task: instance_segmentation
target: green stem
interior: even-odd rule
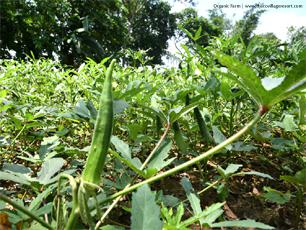
[[[297,229],[298,229],[298,227],[300,220],[301,211],[303,200],[303,194],[302,189],[298,188],[297,189],[296,206],[295,218],[294,223],[294,228]]]
[[[72,176],[66,175],[61,175],[59,179],[60,181],[61,177],[72,177],[72,179],[70,181],[71,187],[72,185],[73,198],[72,202],[73,202],[72,206],[72,210],[68,220],[67,225],[65,229],[67,230],[72,229],[74,229],[75,226],[77,221],[80,216],[80,213],[78,201],[77,196],[78,198],[79,181],[74,179]],[[59,185],[60,187],[60,184]]]
[[[221,143],[212,149],[193,159],[179,166],[167,171],[163,173],[141,182],[135,185],[130,187],[110,196],[103,200],[98,203],[101,205],[106,203],[118,197],[128,193],[147,183],[151,183],[155,181],[157,181],[163,178],[171,175],[182,170],[183,169],[190,166],[211,156],[217,153],[225,147],[233,142],[239,138],[244,134],[254,125],[260,120],[261,116],[260,111],[259,111],[253,120],[241,130],[237,133],[225,141]]]
[[[1,156],[0,162],[1,162],[5,155],[13,144],[15,144],[16,139],[20,136],[24,129],[25,129],[26,125],[23,126],[23,127],[11,143],[4,153],[2,153],[2,158]],[[7,159],[7,162],[5,163],[8,163],[8,159],[11,159],[11,157],[10,157],[12,153],[12,150],[11,153]]]
[[[26,208],[20,205],[16,202],[9,199],[10,198],[6,196],[1,193],[0,194],[0,200],[2,200],[7,203],[8,203],[14,207],[16,209],[20,211],[28,216],[39,223],[46,228],[50,230],[55,230],[55,228],[34,214]]]
[[[234,119],[233,121],[234,117],[234,104],[232,101],[232,104],[230,114],[230,121],[229,134],[230,136],[233,135],[233,125]]]

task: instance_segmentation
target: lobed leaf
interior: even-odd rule
[[[306,87],[306,79],[305,81],[306,73],[305,69],[306,63],[306,59],[300,61],[297,65],[293,66],[286,77],[278,78],[265,78],[261,80],[255,73],[250,66],[242,64],[237,58],[231,57],[216,50],[209,48],[212,54],[216,56],[219,59],[220,63],[228,67],[230,71],[236,74],[237,76],[229,72],[214,71],[234,81],[238,84],[253,97],[258,104],[262,108],[266,107],[268,108],[288,97],[300,91]]]
[[[138,188],[137,192],[133,192],[132,195],[132,201],[133,205],[131,209],[131,228],[132,230],[141,229],[154,229],[161,230],[163,227],[163,223],[159,218],[160,214],[160,210],[159,206],[155,203],[155,198],[147,184],[145,184]]]

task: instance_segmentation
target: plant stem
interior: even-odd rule
[[[6,196],[1,193],[0,194],[0,200],[2,200],[11,205],[16,209],[20,211],[28,216],[39,223],[46,228],[50,230],[55,230],[55,228],[31,212],[31,211],[24,207],[20,205],[16,202],[9,199],[10,198]]]
[[[237,133],[225,141],[216,146],[212,149],[193,159],[179,166],[167,171],[162,174],[156,176],[141,182],[135,185],[130,187],[110,196],[103,200],[99,202],[100,205],[104,204],[118,197],[128,193],[147,183],[151,183],[155,181],[157,181],[163,178],[171,175],[182,170],[183,169],[190,166],[211,156],[215,154],[219,151],[239,138],[244,134],[261,119],[261,111],[259,111],[253,120],[241,130]]]
[[[74,229],[74,225],[75,226],[77,221],[80,216],[80,213],[78,201],[77,197],[78,197],[79,182],[78,178],[76,181],[72,176],[68,175],[65,175],[65,174],[60,176],[58,184],[58,193],[59,195],[60,187],[60,181],[62,177],[67,177],[70,181],[71,187],[72,185],[73,199],[72,210],[68,220],[67,224],[68,225],[64,228],[68,230],[70,229]]]
[[[24,125],[20,131],[11,143],[4,153],[2,153],[2,158],[1,156],[0,162],[1,162],[5,155],[13,144],[15,144],[16,139],[20,136],[24,129],[25,129],[26,125]],[[11,155],[13,150],[13,146],[10,154],[8,158],[7,159],[6,163],[8,163],[8,160],[11,159]]]

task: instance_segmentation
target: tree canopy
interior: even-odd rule
[[[120,0],[109,0],[103,1],[99,0],[83,1],[65,0],[67,1],[56,0],[52,1],[38,0],[29,1],[25,0],[18,1],[7,1],[1,2],[1,52],[0,57],[7,59],[13,58],[18,59],[23,59],[32,52],[36,58],[42,57],[46,57],[54,59],[56,55],[60,59],[62,64],[67,64],[72,65],[76,62],[82,62],[88,57],[97,62],[108,56],[118,53],[125,45],[130,48],[135,49],[145,49],[152,48],[148,55],[154,56],[153,63],[157,64],[161,62],[161,57],[167,48],[167,40],[174,35],[175,23],[175,15],[170,13],[171,7],[168,3],[156,0],[138,1],[145,6],[135,14],[135,20],[129,21],[129,9],[126,7],[130,1],[126,0],[124,5]],[[129,22],[131,25],[130,35],[128,32]],[[14,56],[8,51],[12,50],[16,52]]]
[[[190,32],[191,34],[195,34],[200,27],[202,27],[201,37],[197,40],[197,44],[204,46],[208,46],[209,42],[209,39],[213,36],[217,36],[221,34],[223,32],[221,27],[218,26],[211,22],[207,19],[202,16],[199,16],[197,11],[193,8],[186,8],[181,12],[177,13],[177,24],[179,25]],[[187,44],[195,42],[182,31],[178,30],[177,36],[183,38],[188,39]]]
[[[98,63],[106,57],[122,55],[125,49],[137,50],[147,50],[147,55],[153,58],[147,63],[152,64],[162,64],[162,56],[167,55],[168,42],[173,36],[178,41],[186,40],[188,45],[195,42],[176,26],[181,26],[192,34],[196,33],[201,26],[202,30],[200,36],[196,43],[204,47],[210,44],[212,37],[240,35],[246,46],[254,36],[254,31],[258,26],[260,17],[266,11],[252,8],[245,12],[243,18],[234,23],[221,9],[214,9],[208,10],[208,18],[199,15],[194,8],[195,4],[192,0],[175,0],[177,1],[187,3],[191,6],[177,13],[171,13],[171,6],[168,1],[158,0],[56,0],[51,1],[41,0],[21,0],[17,1],[1,1],[0,10],[1,33],[0,42],[0,58],[22,60],[33,54],[35,58],[44,57],[54,59],[58,58],[62,64],[71,65],[78,65],[89,57]],[[290,27],[288,31],[289,41],[300,41],[305,44],[305,27],[298,28]],[[280,40],[272,33],[260,34],[257,39],[277,45]],[[132,61],[130,57],[126,59],[128,65]],[[125,61],[124,57],[123,66]]]

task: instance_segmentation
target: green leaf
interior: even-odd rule
[[[280,176],[280,179],[283,180],[287,181],[294,184],[298,185],[299,182],[298,182],[297,178],[290,176]]]
[[[11,115],[9,115],[9,116],[13,122],[15,126],[18,130],[21,130],[22,128],[22,122],[23,124],[22,120],[19,119]]]
[[[91,119],[93,117],[97,117],[98,113],[98,111],[94,106],[92,102],[90,102],[92,101],[88,102],[86,106],[89,111]]]
[[[31,173],[31,169],[22,165],[16,164],[12,164],[4,163],[2,170],[3,171],[7,171],[11,173],[30,174]]]
[[[23,184],[30,185],[30,182],[24,178],[18,177],[20,176],[15,176],[11,174],[4,172],[0,172],[0,176],[1,180],[8,180],[18,183]]]
[[[36,216],[40,216],[44,214],[49,214],[51,211],[52,205],[51,201],[50,203],[46,204],[42,207],[34,211],[33,210],[33,214],[38,215]],[[67,219],[68,221],[68,218]]]
[[[136,95],[142,91],[147,89],[151,86],[149,84],[147,85],[143,86],[145,87],[140,87],[140,85],[137,86],[139,87],[129,89],[129,88],[126,89],[126,93],[125,91],[121,96],[120,94],[119,99],[126,99],[124,100],[129,101],[131,98],[132,97]],[[131,86],[133,86],[133,82],[130,83],[132,83]]]
[[[114,144],[115,148],[121,153],[122,157],[126,159],[131,163],[139,170],[142,165],[141,161],[137,158],[136,157],[134,158],[131,157],[131,151],[128,145],[129,144],[126,144],[121,140],[117,137],[116,136],[112,136],[111,139],[111,143]]]
[[[181,203],[182,201],[179,199],[171,195],[163,195],[160,201],[164,205],[167,207],[171,207]]]
[[[59,171],[64,164],[66,162],[61,158],[51,158],[53,159],[49,159],[42,164],[42,166],[38,180],[40,183],[41,184],[46,185],[50,183],[50,179]]]
[[[294,177],[290,176],[280,176],[280,179],[284,180],[297,185],[304,187],[305,190],[306,188],[306,168],[302,170],[297,172]]]
[[[156,171],[160,171],[163,168],[171,163],[175,158],[175,157],[170,159],[166,161],[164,161],[167,157],[168,159],[169,154],[168,154],[171,148],[172,144],[171,140],[169,138],[165,138],[153,156],[150,160],[148,164],[148,168],[154,168],[158,170]]]
[[[60,143],[59,138],[58,136],[53,136],[49,137],[44,137],[39,150],[39,156],[40,160],[44,160],[46,157],[46,155],[56,148]]]
[[[140,160],[138,158],[134,158],[131,160],[125,159],[123,158],[117,153],[115,151],[109,150],[115,157],[124,163],[136,172],[142,176],[146,178],[150,178],[151,176],[156,174],[158,172],[157,169],[146,169],[146,171],[145,172],[140,170],[141,164]],[[139,167],[137,166],[140,165]],[[136,161],[136,165],[135,163]]]
[[[211,53],[216,56],[219,60],[221,64],[226,65],[236,76],[229,72],[214,71],[221,75],[225,76],[239,84],[243,89],[249,93],[262,108],[267,107],[269,108],[280,101],[300,91],[306,87],[306,80],[302,80],[306,77],[305,67],[306,63],[306,59],[300,61],[297,65],[293,66],[286,77],[275,79],[269,78],[271,79],[265,78],[262,82],[260,79],[254,72],[251,67],[247,65],[243,65],[237,58],[231,57],[216,50],[210,48]]]
[[[54,177],[50,179],[49,183],[53,183],[56,182],[61,175],[65,174],[69,175],[73,174],[76,170],[76,169],[71,168],[73,169],[69,169],[62,172],[58,174]]]
[[[10,104],[4,105],[0,107],[0,112],[1,112],[12,107],[13,105],[11,102]]]
[[[203,217],[203,221],[202,219],[203,223],[205,223],[209,225],[215,221],[219,216],[221,216],[224,211],[224,210],[220,208],[210,214],[204,218]],[[203,224],[202,225],[203,227]]]
[[[299,184],[301,184],[306,190],[306,168],[304,168],[304,169],[300,171],[295,174],[295,178],[296,178]]]
[[[46,125],[44,123],[36,122],[30,122],[32,123],[27,123],[26,125],[26,129],[28,129],[32,127],[40,127]]]
[[[291,200],[289,199],[287,200],[285,199],[280,195],[274,192],[269,192],[265,194],[260,197],[263,197],[279,204],[283,204]]]
[[[257,149],[257,147],[250,145],[245,146],[244,147],[243,142],[235,142],[237,143],[232,143],[233,147],[232,151],[245,151],[249,152],[255,149]],[[270,132],[269,134],[271,135]]]
[[[216,143],[219,144],[227,140],[227,139],[223,134],[216,126],[212,126],[213,131],[213,135]],[[229,150],[231,150],[233,148],[231,144],[230,144],[225,147],[225,148]]]
[[[123,189],[131,182],[131,179],[126,175],[128,174],[123,174],[120,179],[118,178],[120,177],[116,176],[116,184],[112,186],[114,186],[114,187],[122,190]]]
[[[76,114],[72,112],[67,112],[65,113],[60,113],[54,114],[59,117],[64,117],[72,120],[77,122],[82,120],[83,119]]]
[[[285,115],[285,116],[282,122],[274,121],[272,122],[279,126],[283,128],[287,131],[295,131],[299,130],[297,125],[294,123],[293,119],[293,115]]]
[[[128,124],[129,132],[131,140],[134,140],[135,141],[139,132],[139,131],[143,129],[143,126],[138,124],[130,124],[129,126]]]
[[[49,186],[48,188],[44,190],[40,193],[38,195],[34,200],[32,200],[30,205],[28,209],[32,211],[32,210],[36,210],[41,205],[41,201],[47,197],[51,192],[54,188],[53,186]]]
[[[191,61],[191,57],[190,52],[188,46],[184,45],[185,44],[180,44],[181,46],[185,51],[187,55],[187,58],[185,55],[181,55],[183,56],[187,59],[186,62],[190,62]]]
[[[300,142],[305,143],[306,143],[306,135],[302,136],[295,132],[293,134]]]
[[[184,107],[183,106],[174,108],[169,110],[170,123],[172,123],[174,122],[182,116],[184,115],[195,108],[196,107],[201,103],[203,102],[201,101],[197,101],[199,102],[195,102]]]
[[[215,203],[204,210],[198,215],[195,215],[187,220],[181,223],[180,226],[187,226],[199,220],[200,220],[201,223],[202,221],[201,225],[206,223],[204,221],[205,219],[203,218],[217,211],[219,212],[220,208],[226,203],[224,201],[223,203],[217,202],[219,203]]]
[[[129,103],[120,99],[114,99],[113,102],[113,113],[116,114],[126,111],[124,110],[130,106]]]
[[[186,193],[188,199],[193,210],[195,214],[195,215],[199,215],[202,211],[200,203],[200,199],[198,194],[196,193],[189,180],[185,177],[184,177],[181,179],[182,185]]]
[[[217,191],[218,197],[220,201],[222,201],[226,199],[228,197],[229,193],[229,184],[228,182],[224,182],[218,187]]]
[[[241,227],[248,228],[253,227],[251,228],[269,229],[275,229],[275,228],[265,224],[254,221],[256,220],[247,219],[249,220],[231,221],[227,221],[216,223],[210,225],[211,228],[230,227]]]
[[[138,188],[137,192],[133,192],[132,195],[132,201],[133,205],[131,209],[131,230],[136,229],[134,230],[143,229],[154,229],[161,230],[163,227],[163,223],[159,218],[160,213],[160,209],[158,205],[156,205],[155,201],[155,197],[152,193],[150,189],[147,184],[145,184]]]
[[[223,97],[228,101],[232,100],[231,99],[232,92],[231,92],[230,88],[231,88],[229,84],[226,82],[222,82],[220,87],[220,91],[221,91]]]
[[[195,41],[199,39],[201,36],[200,37],[202,30],[202,28],[201,25],[195,35],[194,39]]]
[[[168,123],[169,121],[168,122],[168,117],[166,117],[166,116],[163,112],[163,111],[159,109],[155,109],[144,105],[140,103],[138,103],[137,106],[143,108],[143,109],[147,109],[149,112],[153,114],[152,117],[154,119],[155,119],[155,115],[159,116],[163,121]],[[144,114],[146,113],[142,113],[144,112],[140,110],[139,112]]]
[[[237,77],[230,73],[226,73],[218,71],[215,71],[218,73],[233,80],[237,83],[246,91],[252,96],[259,105],[263,105],[263,100],[262,96],[264,95],[266,91],[263,87],[260,80],[254,72],[250,66],[243,65],[237,58],[231,57],[216,50],[210,49],[209,49],[213,55],[214,55],[219,59],[220,63],[226,66],[233,72],[238,75],[241,79],[241,80]]]
[[[236,164],[231,164],[226,168],[225,173],[225,175],[227,175],[231,174],[235,172],[241,167],[244,165]]]
[[[178,28],[185,32],[188,36],[194,40],[196,39],[190,34],[192,33],[189,32],[181,26],[179,25],[176,26],[180,27]]]
[[[73,111],[79,116],[83,118],[91,118],[90,111],[88,109],[84,100],[80,99],[77,104],[73,106]]]
[[[168,212],[167,208],[163,205],[165,204],[162,204],[162,208],[161,211],[162,215],[166,218],[166,221],[167,229],[180,229],[180,222],[182,217],[184,213],[184,209],[183,204],[182,202],[178,207],[177,210],[176,215],[172,217],[173,214],[172,209],[171,207]]]
[[[213,88],[215,88],[215,87],[218,82],[217,78],[213,77],[211,77],[206,83],[203,90],[207,92],[208,91]]]

